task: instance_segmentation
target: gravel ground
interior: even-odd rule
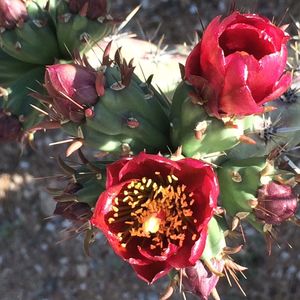
[[[68,239],[71,223],[58,217],[52,218],[54,203],[45,188],[54,183],[53,179],[38,179],[42,177],[52,176],[59,173],[54,159],[48,159],[62,152],[63,147],[48,147],[49,142],[62,138],[58,132],[45,137],[37,136],[37,151],[26,149],[20,156],[20,149],[13,144],[0,145],[0,300],[80,300],[84,299],[107,300],[123,299],[146,300],[155,300],[166,285],[166,280],[160,280],[155,286],[149,286],[137,279],[129,266],[118,259],[107,246],[105,240],[99,235],[91,250],[91,257],[85,256],[82,247],[82,237],[71,234],[74,238]],[[264,256],[264,242],[250,230],[247,252],[242,252],[239,258],[240,262],[250,266],[250,270],[247,274],[248,280],[241,281],[249,299],[264,300],[292,300],[300,299],[300,248],[299,233],[294,225],[283,226],[281,236],[285,238],[279,241],[282,249],[275,248],[271,257]],[[228,1],[203,1],[176,0],[170,1],[154,0],[128,1],[114,1],[113,8],[118,15],[129,11],[141,2],[144,6],[128,27],[148,39],[156,41],[165,33],[165,42],[170,44],[193,40],[193,31],[201,29],[199,18],[205,24],[215,15],[226,12],[228,8]],[[276,20],[280,20],[289,5],[292,13],[300,11],[297,1],[278,1],[238,1],[238,6],[272,16],[275,13]],[[230,289],[224,279],[219,287],[222,300],[236,300],[244,298],[236,286]],[[293,245],[293,250],[288,247],[287,242]],[[177,295],[171,299],[183,299]],[[158,34],[154,34],[160,23]]]

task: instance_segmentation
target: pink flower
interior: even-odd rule
[[[213,214],[213,210],[216,206],[219,189],[216,177],[212,168],[207,164],[201,161],[188,158],[177,161],[173,161],[158,155],[151,155],[142,153],[133,158],[120,160],[107,167],[107,189],[99,198],[95,208],[91,223],[103,231],[114,251],[131,265],[139,277],[147,282],[152,283],[159,278],[165,275],[173,268],[182,268],[194,265],[201,256],[205,245],[207,234],[207,225]]]
[[[204,92],[207,101],[206,107],[209,114],[219,118],[225,116],[243,116],[262,112],[264,103],[275,99],[284,93],[291,84],[291,75],[284,73],[287,60],[287,42],[289,38],[288,34],[265,18],[255,14],[242,14],[235,12],[221,20],[221,15],[214,19],[205,30],[201,41],[192,51],[187,60],[185,70],[187,79],[200,93]]]

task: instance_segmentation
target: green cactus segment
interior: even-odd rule
[[[230,160],[221,165],[221,166],[218,170],[218,177],[220,186],[222,207],[223,206],[228,214],[233,217],[240,212],[247,212],[251,213],[252,209],[248,201],[251,200],[256,199],[257,195],[257,191],[262,184],[261,181],[261,172],[266,166],[266,158],[251,158],[246,160]]]
[[[254,140],[257,144],[243,144],[241,143],[232,149],[227,154],[228,158],[245,159],[251,157],[260,157],[268,154],[275,149],[279,147],[283,147],[288,150],[294,147],[300,143],[300,120],[299,116],[300,112],[300,98],[295,94],[292,101],[283,101],[282,98],[267,104],[276,108],[276,110],[266,113],[262,116],[251,116],[246,119],[247,124],[245,124],[246,129],[244,134]]]
[[[29,17],[21,27],[17,27],[13,29],[3,31],[0,35],[1,46],[4,51],[11,56],[21,61],[34,64],[52,64],[55,58],[59,56],[58,48],[54,31],[51,26],[49,15],[34,1],[30,1],[27,7]]]
[[[224,232],[223,219],[218,217],[213,217],[210,221],[208,225],[208,236],[206,242],[205,248],[202,254],[201,259],[205,261],[205,260],[210,261],[210,259],[215,258],[219,255],[220,255],[222,251],[226,245],[224,234]]]
[[[2,86],[6,86],[17,79],[18,78],[23,74],[28,71],[37,67],[36,65],[31,64],[20,61],[10,56],[2,50],[0,48],[0,62],[1,60],[0,69],[0,85]]]
[[[75,192],[64,192],[66,191],[55,192],[55,198],[58,202],[71,201],[86,203],[91,207],[94,207],[101,193],[105,190],[106,178],[106,167],[107,163],[103,162],[96,161],[92,161],[75,168],[74,173],[70,182],[67,183],[72,184],[79,184]]]
[[[64,1],[60,1],[57,6],[56,15],[56,25],[57,35],[59,46],[61,52],[65,58],[70,58],[75,50],[84,53],[91,49],[96,43],[112,32],[113,28],[113,22],[105,17],[101,18],[98,18],[98,20],[89,20],[86,16],[82,16],[78,14],[73,14],[69,11],[68,4]]]
[[[105,70],[106,85],[105,94],[101,97],[94,107],[93,117],[86,119],[85,123],[79,125],[69,122],[61,126],[66,132],[79,138],[83,138],[86,144],[91,147],[104,151],[113,152],[120,152],[122,145],[127,144],[133,153],[138,153],[145,150],[149,153],[166,152],[170,146],[169,137],[169,124],[167,107],[169,106],[160,94],[153,89],[150,85],[148,86],[135,76],[132,77],[130,84],[126,87],[118,87],[120,76],[117,67],[110,67]]]
[[[12,83],[6,88],[7,94],[0,97],[0,101],[4,110],[13,114],[14,115],[19,117],[24,129],[27,129],[38,123],[41,119],[40,113],[30,105],[40,106],[39,102],[30,96],[28,95],[32,90],[37,91],[42,91],[42,87],[41,83],[43,80],[44,72],[44,67],[41,66],[27,72],[20,77]]]
[[[243,135],[243,128],[240,120],[237,120],[238,124],[238,128],[232,128],[226,127],[222,121],[218,119],[209,117],[203,107],[197,103],[194,102],[191,96],[194,89],[183,81],[177,88],[174,95],[171,109],[172,139],[173,145],[175,148],[182,145],[183,154],[190,157],[205,158],[214,153],[219,153],[232,148],[239,143],[240,136]]]

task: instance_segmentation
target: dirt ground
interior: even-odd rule
[[[58,217],[51,218],[55,203],[47,193],[46,187],[55,183],[52,177],[60,173],[54,158],[64,150],[63,146],[48,147],[49,143],[63,138],[60,133],[54,132],[49,135],[37,135],[37,151],[25,149],[21,156],[21,149],[14,144],[0,145],[0,300],[81,300],[85,299],[98,300],[155,300],[168,282],[163,279],[153,286],[149,286],[136,278],[135,274],[128,265],[120,261],[108,247],[104,238],[98,235],[96,243],[92,246],[91,257],[84,256],[82,236],[78,236],[65,240],[68,236],[66,231],[72,224]],[[246,273],[248,280],[240,280],[249,300],[293,300],[300,299],[300,246],[299,233],[295,225],[282,226],[279,242],[281,249],[275,247],[271,257],[265,256],[265,246],[263,240],[252,231],[248,229],[247,251],[243,251],[238,258],[239,262],[248,266],[250,270]],[[193,39],[194,30],[201,30],[200,18],[204,25],[215,16],[228,11],[229,1],[151,0],[136,1],[132,0],[121,1],[115,0],[112,5],[114,13],[120,16],[131,11],[138,4],[143,3],[142,9],[130,23],[128,29],[137,32],[146,39],[156,41],[165,33],[165,44],[188,42]],[[281,0],[253,1],[237,1],[237,6],[245,10],[255,11],[275,18],[279,23],[289,6],[292,14],[300,13],[298,1]],[[230,289],[225,279],[221,281],[219,290],[222,300],[237,300],[245,298],[235,285]],[[180,295],[176,295],[171,299],[183,299]],[[284,22],[290,22],[287,14]],[[187,299],[195,299],[190,295]],[[288,243],[293,246],[291,250]]]

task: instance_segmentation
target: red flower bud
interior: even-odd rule
[[[0,27],[5,27],[3,28],[9,29],[13,28],[18,24],[22,23],[26,20],[28,15],[27,12],[26,8],[25,1],[19,0],[0,0]]]
[[[212,291],[217,284],[220,277],[209,270],[208,269],[201,260],[198,260],[195,266],[191,267],[185,268],[184,272],[183,281],[183,285],[185,290],[194,294],[198,296],[202,300],[207,300]],[[221,273],[223,270],[225,262],[222,260],[212,259],[211,262],[213,268]]]
[[[15,116],[9,115],[0,110],[0,142],[9,142],[17,140],[20,136],[21,130],[21,125],[19,121]]]
[[[69,8],[71,12],[75,14],[79,13],[81,15],[93,20],[97,19],[97,18],[105,16],[107,12],[107,1],[105,0],[70,0],[69,3]]]
[[[95,104],[98,98],[95,85],[96,81],[96,72],[82,66],[70,64],[59,64],[55,65],[47,66],[45,76],[45,86],[49,94],[52,98],[54,109],[66,118],[78,122],[84,118],[84,108]]]
[[[290,186],[277,183],[273,182],[273,181],[261,187],[258,191],[258,204],[254,211],[256,218],[265,222],[269,224],[278,225],[294,215],[297,208],[298,200],[296,195]]]
[[[149,283],[153,282],[166,274],[173,268],[183,268],[195,265],[201,256],[206,243],[208,223],[216,206],[219,189],[216,176],[211,166],[201,161],[188,158],[176,161],[170,160],[159,155],[151,155],[142,153],[135,157],[124,159],[107,166],[107,176],[106,191],[102,193],[97,202],[91,222],[95,226],[102,230],[115,252],[125,260],[130,263],[139,277]]]
[[[268,101],[274,100],[284,93],[291,84],[291,74],[284,74],[287,60],[287,43],[289,35],[265,18],[254,14],[242,14],[235,12],[222,19],[219,15],[210,23],[204,32],[201,42],[193,49],[187,60],[185,69],[186,79],[190,81],[199,92],[206,91],[207,102],[205,106],[209,114],[218,117],[235,115],[240,116],[249,115],[263,112],[263,104]]]

